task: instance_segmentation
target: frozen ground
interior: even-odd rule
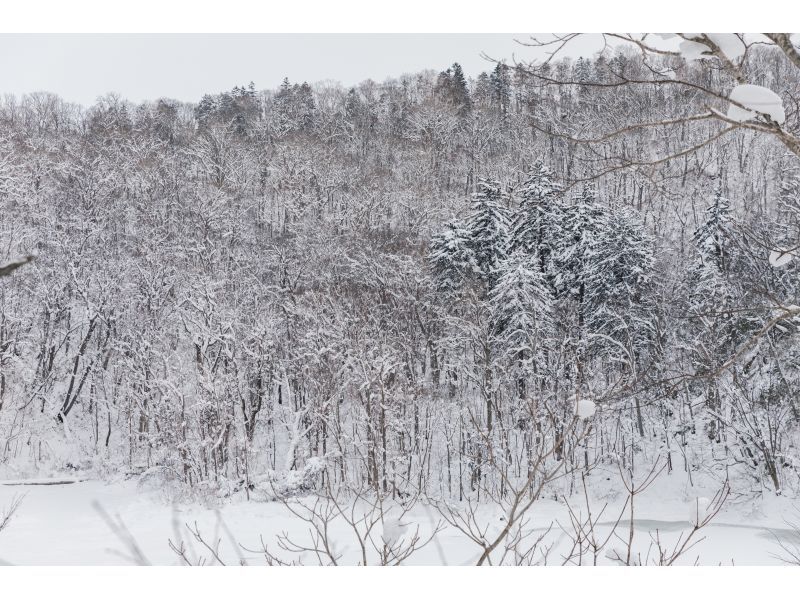
[[[209,542],[220,540],[220,553],[225,561],[236,564],[241,558],[252,564],[264,563],[263,555],[247,552],[244,548],[259,549],[262,537],[271,548],[275,548],[275,535],[285,531],[298,538],[308,538],[306,525],[289,514],[280,503],[233,501],[218,510],[197,505],[170,504],[159,491],[141,491],[133,481],[109,483],[89,481],[67,484],[43,484],[49,480],[38,480],[36,485],[10,485],[13,481],[0,481],[0,513],[16,497],[23,495],[21,506],[7,529],[0,533],[0,560],[7,564],[32,565],[78,565],[123,564],[130,561],[131,549],[123,539],[124,532],[113,530],[96,505],[113,520],[122,523],[149,563],[156,564],[179,564],[179,559],[167,543],[180,537],[194,548],[201,548],[188,537],[183,523],[195,524]],[[705,539],[688,553],[680,563],[756,565],[780,564],[775,534],[791,542],[793,531],[787,522],[796,521],[798,514],[789,498],[774,498],[767,502],[762,500],[729,504],[701,534]],[[645,551],[650,542],[649,533],[657,529],[662,537],[673,539],[689,529],[687,502],[679,496],[666,500],[656,487],[637,503],[636,533],[640,550]],[[455,529],[446,529],[437,536],[437,541],[413,555],[408,564],[471,564],[479,551]],[[556,521],[546,541],[553,544],[548,563],[560,564],[559,554],[565,549],[565,536],[557,524],[568,526],[568,515],[563,503],[544,499],[534,506],[531,527],[543,530]],[[428,530],[439,517],[435,510],[418,506],[403,519]],[[344,562],[357,562],[356,540],[343,528],[336,532],[337,548],[345,554]],[[620,509],[609,506],[599,530],[609,530]],[[499,520],[499,512],[486,508],[481,513],[489,526],[496,526]],[[621,541],[614,539],[607,545],[612,548],[622,546]],[[202,550],[196,550],[192,557],[209,556]],[[314,563],[314,559],[307,557],[305,562]],[[603,565],[611,562],[601,557]],[[627,535],[627,527],[619,533]]]

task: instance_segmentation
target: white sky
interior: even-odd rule
[[[18,95],[35,91],[51,91],[70,101],[88,105],[101,95],[113,91],[134,102],[168,97],[186,101],[198,101],[204,93],[214,93],[254,81],[257,89],[276,88],[286,75],[294,82],[314,82],[330,79],[352,85],[369,78],[379,81],[424,69],[443,70],[457,60],[470,77],[495,66],[481,57],[483,52],[494,58],[534,59],[543,55],[541,50],[522,46],[513,40],[529,40],[529,34],[142,34],[0,34],[0,94],[10,93]],[[573,56],[590,55],[599,49],[599,36],[589,36],[572,43],[568,53]]]

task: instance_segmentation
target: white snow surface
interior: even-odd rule
[[[196,525],[209,543],[221,540],[219,554],[228,563],[264,564],[264,559],[257,551],[261,546],[261,537],[271,550],[276,550],[276,535],[285,532],[298,539],[308,538],[308,524],[290,516],[281,503],[248,501],[241,495],[216,509],[193,503],[170,503],[160,491],[144,492],[132,480],[110,483],[91,481],[66,485],[18,487],[0,485],[0,513],[16,497],[24,494],[20,508],[8,527],[0,535],[0,563],[23,565],[115,565],[131,563],[129,548],[109,527],[95,505],[124,526],[150,564],[179,565],[179,557],[168,547],[170,538],[176,544],[183,540],[190,548],[189,554],[204,555],[192,540],[183,524]],[[800,539],[790,526],[800,518],[789,497],[771,497],[728,502],[712,524],[701,531],[702,541],[679,560],[679,564],[730,565],[781,565],[776,536],[788,543]],[[664,540],[675,541],[690,530],[700,490],[685,485],[674,473],[650,489],[636,502],[636,547],[645,553],[655,529]],[[455,529],[445,528],[429,546],[414,554],[407,564],[474,564],[480,551]],[[569,514],[562,500],[538,500],[530,512],[530,526],[540,534],[553,524],[546,541],[553,543],[551,565],[560,564],[556,556],[565,549],[567,539],[558,524],[569,529]],[[385,519],[383,533],[387,540],[401,541],[410,529],[425,534],[439,519],[437,511],[427,505],[417,505],[400,520]],[[609,531],[625,499],[615,491],[602,498],[594,496],[592,510],[595,515],[608,503],[597,529]],[[343,563],[356,564],[360,550],[354,537],[343,524],[333,524],[337,547],[343,554]],[[504,523],[499,509],[486,505],[478,509],[478,517],[491,529],[499,529]],[[572,504],[577,513],[586,511],[579,495]],[[613,560],[602,556],[600,564],[614,564]],[[611,542],[609,553],[623,548]],[[595,480],[605,480],[604,474],[594,473]],[[316,564],[315,558],[308,556],[306,562]]]
[[[782,125],[785,121],[785,112],[782,100],[776,93],[765,87],[749,84],[744,84],[734,87],[729,96],[730,100],[740,103],[744,108],[731,104],[728,109],[727,115],[730,119],[740,122],[744,122],[756,118],[757,113],[766,114],[777,123]]]
[[[594,416],[596,412],[596,405],[592,400],[583,399],[576,402],[576,410],[575,412],[578,417],[585,420],[590,418]]]
[[[706,33],[708,39],[718,46],[722,53],[730,60],[735,62],[742,57],[745,51],[745,46],[741,38],[736,33]]]
[[[679,45],[679,50],[682,56],[688,60],[695,60],[703,58],[707,58],[711,56],[711,49],[703,43],[691,40],[682,40]]]

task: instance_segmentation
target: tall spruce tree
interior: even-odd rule
[[[630,209],[620,206],[609,210],[595,243],[591,244],[585,263],[585,279],[586,329],[594,337],[591,346],[602,352],[613,352],[620,349],[618,342],[633,353],[632,358],[638,358],[648,345],[654,331],[654,324],[650,294],[654,264],[653,242],[639,219]]]
[[[471,110],[471,100],[465,76],[462,68],[460,64],[456,62],[452,65],[452,84],[451,89],[452,101],[457,108],[460,116],[466,116]]]
[[[646,324],[645,302],[653,268],[653,252],[652,243],[642,224],[630,211],[623,208],[612,209],[599,202],[594,188],[586,186],[574,202],[563,210],[559,225],[559,236],[553,241],[552,258],[547,265],[557,296],[575,306],[576,335],[593,351],[602,353],[611,350],[620,343],[629,348],[640,347],[649,334],[650,326]]]
[[[729,356],[736,346],[737,316],[734,311],[734,290],[729,281],[731,230],[730,201],[722,196],[721,189],[717,186],[704,218],[693,237],[696,253],[695,261],[690,266],[687,281],[688,312],[694,325],[688,332],[690,344],[690,358],[697,373],[711,372]],[[715,378],[707,381],[700,379],[690,386],[704,395],[706,406],[713,410],[719,410],[722,401],[719,384]],[[708,422],[706,429],[709,438],[716,438],[719,428],[713,419]]]
[[[588,257],[598,244],[603,230],[607,225],[607,212],[597,201],[596,192],[593,187],[586,185],[571,205],[566,206],[561,215],[559,225],[559,237],[554,241],[553,258],[549,265],[549,272],[552,278],[557,297],[562,298],[571,298],[579,304],[579,325],[583,325],[583,314],[586,297],[586,280]]]
[[[506,64],[501,62],[497,64],[490,77],[490,85],[493,103],[498,112],[505,118],[509,111],[512,93],[510,70]]]
[[[541,272],[546,272],[548,261],[552,252],[552,248],[558,236],[559,216],[564,207],[557,201],[561,191],[560,185],[553,181],[553,172],[541,162],[537,160],[525,180],[515,192],[519,198],[519,208],[513,218],[509,246],[509,252],[522,251],[537,255],[538,265]]]
[[[473,198],[471,213],[466,223],[469,246],[473,253],[478,278],[491,288],[497,280],[499,265],[507,255],[510,220],[508,209],[505,204],[508,200],[508,191],[502,183],[494,180],[480,179],[478,183],[478,189]]]
[[[447,224],[444,230],[432,237],[429,249],[428,260],[438,287],[442,292],[453,293],[460,289],[464,283],[472,277],[477,268],[474,259],[467,228],[456,220]]]
[[[554,331],[552,295],[548,284],[539,268],[536,255],[519,250],[510,255],[499,265],[497,282],[489,294],[493,336],[499,352],[510,361],[518,399],[524,401],[527,393],[528,378],[541,373],[546,349]]]
[[[522,251],[515,251],[498,266],[497,284],[490,290],[489,297],[495,334],[510,354],[517,355],[521,353],[529,354],[535,352],[544,339],[549,338],[553,330],[553,309],[551,291],[536,263],[536,256]]]

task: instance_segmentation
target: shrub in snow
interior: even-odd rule
[[[270,498],[285,498],[305,495],[315,490],[318,475],[325,469],[326,463],[325,459],[321,457],[310,457],[306,462],[302,470],[293,470],[286,472],[279,472],[273,471],[254,480],[255,488]]]
[[[170,467],[164,466],[154,466],[144,471],[139,478],[137,485],[139,489],[161,489],[170,484],[176,483],[180,480],[180,476],[175,470]]]
[[[762,86],[747,84],[735,86],[729,96],[730,100],[737,102],[744,107],[732,104],[728,108],[727,117],[740,123],[756,118],[756,113],[765,114],[778,124],[783,124],[785,120],[785,113],[782,99],[775,92]]]

